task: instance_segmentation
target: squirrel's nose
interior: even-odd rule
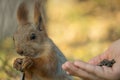
[[[17,49],[17,53],[21,55],[25,54],[24,53],[24,51],[22,50]]]

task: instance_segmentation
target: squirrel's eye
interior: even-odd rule
[[[36,36],[33,32],[30,37],[30,40],[32,40],[36,39]]]

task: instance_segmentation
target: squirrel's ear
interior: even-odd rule
[[[36,2],[35,4],[34,11],[34,22],[37,26],[37,27],[41,32],[44,28],[44,24],[41,12],[41,5],[40,4]]]
[[[17,18],[19,25],[23,25],[27,23],[28,21],[28,11],[26,6],[25,3],[24,3],[20,4],[20,6],[18,7],[17,14]]]
[[[34,23],[37,24],[39,23],[39,17],[41,16],[40,11],[40,4],[39,3],[35,3],[34,10]]]

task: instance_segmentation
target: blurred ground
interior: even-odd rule
[[[118,0],[103,0],[105,1],[99,0],[48,0],[46,8],[47,8],[48,22],[48,28],[47,26],[48,33],[50,37],[57,45],[62,51],[68,59],[69,60],[74,61],[72,60],[80,59],[84,61],[88,61],[89,60],[93,57],[99,54],[104,52],[109,46],[109,45],[120,37],[120,1]],[[0,80],[17,80],[19,77],[19,72],[16,72],[12,67],[13,60],[18,56],[15,51],[13,44],[13,42],[12,37],[7,37],[4,39],[0,40]]]

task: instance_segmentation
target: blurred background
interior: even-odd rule
[[[46,4],[47,23],[47,29],[49,37],[52,39],[64,54],[67,58],[67,59],[71,61],[75,60],[80,59],[84,61],[88,61],[92,58],[99,54],[103,53],[110,45],[113,42],[118,39],[119,39],[120,35],[120,0],[70,0],[48,0]],[[14,46],[12,36],[17,26],[16,17],[16,9],[20,1],[21,0],[0,0],[0,80],[19,80],[20,74],[19,72],[13,69],[12,65],[15,58],[20,57],[16,52]],[[75,78],[77,79],[75,80],[81,80],[79,79]]]

